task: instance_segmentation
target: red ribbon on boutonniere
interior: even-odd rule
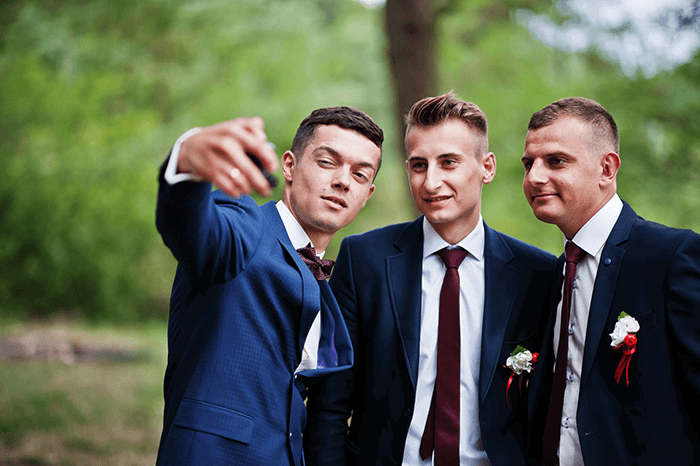
[[[518,375],[519,379],[518,383],[519,393],[522,393],[523,372],[530,373],[539,356],[539,353],[532,353],[522,346],[518,345],[508,358],[504,367],[506,367],[511,370],[511,374],[507,383],[506,392],[506,405],[509,410],[510,408],[508,398],[509,391],[512,383],[515,376]]]
[[[640,327],[636,319],[623,311],[619,316],[613,332],[610,336],[612,340],[611,345],[614,349],[623,349],[623,354],[615,372],[615,378],[617,384],[619,382],[623,372],[625,373],[627,386],[629,386],[629,368],[632,356],[635,353],[638,339],[636,333]]]

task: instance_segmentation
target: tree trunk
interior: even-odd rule
[[[394,92],[394,109],[398,127],[396,143],[400,154],[404,153],[403,143],[404,117],[414,103],[423,98],[435,95],[436,72],[435,45],[435,9],[432,0],[386,0],[385,9],[385,20],[388,48],[389,62],[393,80]]]

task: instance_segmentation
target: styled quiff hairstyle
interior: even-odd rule
[[[321,125],[333,125],[345,129],[354,131],[370,140],[380,149],[380,158],[377,171],[381,165],[381,152],[384,139],[383,131],[367,114],[357,109],[346,106],[339,106],[316,109],[307,117],[302,121],[297,131],[292,143],[291,150],[296,156],[299,163],[306,146],[312,141],[317,127]]]
[[[539,111],[533,114],[528,125],[528,130],[534,130],[551,125],[563,117],[573,117],[588,123],[591,129],[590,145],[594,146],[602,151],[602,145],[612,145],[615,152],[619,155],[619,136],[617,126],[611,114],[600,104],[590,99],[579,97],[571,97],[558,100],[548,105]]]
[[[476,155],[480,158],[488,152],[488,126],[487,119],[484,113],[476,104],[458,99],[451,90],[450,92],[439,96],[424,98],[414,104],[405,118],[406,128],[406,136],[413,127],[427,127],[434,126],[451,119],[459,120],[463,122],[476,133],[475,142]]]

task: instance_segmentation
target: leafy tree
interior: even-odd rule
[[[0,296],[3,310],[40,315],[59,310],[74,310],[92,317],[122,320],[164,315],[175,263],[154,229],[156,174],[173,141],[186,129],[240,116],[260,115],[266,120],[268,134],[281,152],[289,146],[298,123],[316,107],[348,104],[364,109],[386,128],[390,95],[382,55],[382,35],[377,12],[352,1],[253,0],[225,1],[135,0],[4,1],[0,8],[0,151],[4,163],[0,167]],[[384,201],[367,207],[388,219],[393,215],[391,190],[386,191]],[[393,170],[389,162],[380,177]]]

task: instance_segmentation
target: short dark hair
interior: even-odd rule
[[[439,96],[424,98],[414,104],[405,118],[406,128],[406,136],[413,126],[426,127],[434,126],[450,119],[457,119],[463,122],[482,137],[476,148],[478,157],[488,152],[488,126],[487,119],[484,113],[476,104],[462,100],[456,97],[453,91]]]
[[[314,136],[316,128],[320,125],[334,125],[344,129],[352,130],[367,138],[377,146],[380,150],[380,158],[377,172],[381,164],[381,151],[384,138],[383,132],[379,126],[365,113],[357,109],[346,106],[339,106],[316,109],[307,117],[302,121],[297,131],[292,143],[291,150],[297,157],[298,162],[300,160],[303,152]]]
[[[535,130],[552,124],[562,117],[568,116],[577,118],[589,124],[596,139],[605,138],[612,144],[615,152],[619,154],[619,136],[617,126],[611,114],[600,104],[590,99],[579,97],[571,97],[558,100],[544,107],[544,108],[533,114],[528,125],[528,130]]]

